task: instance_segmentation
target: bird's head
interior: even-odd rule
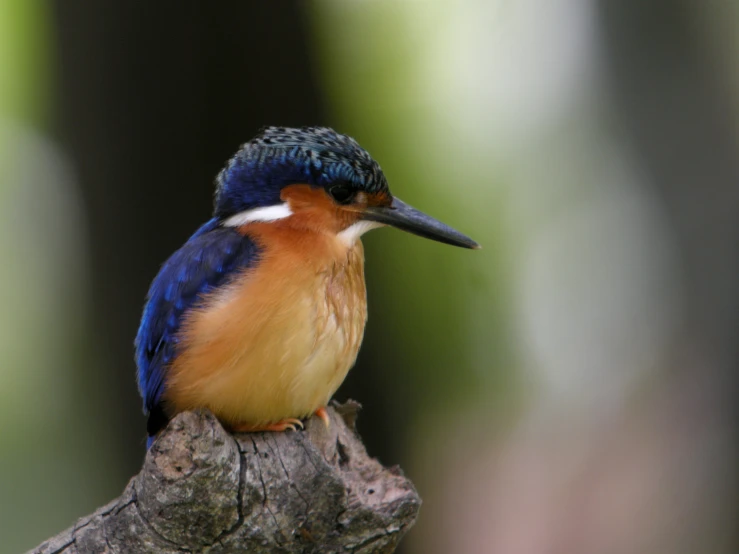
[[[214,214],[224,225],[238,227],[255,221],[273,221],[286,219],[299,226],[322,232],[334,233],[348,244],[369,230],[386,224],[437,241],[468,248],[480,248],[475,241],[393,197],[379,164],[352,138],[323,127],[292,128],[270,127],[243,145],[217,177]]]

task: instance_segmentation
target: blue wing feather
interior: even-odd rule
[[[220,226],[218,219],[212,219],[200,228],[185,244],[166,261],[150,287],[142,319],[135,342],[139,390],[144,401],[144,411],[148,414],[159,408],[163,391],[166,368],[177,355],[178,332],[187,311],[195,306],[204,294],[226,284],[235,273],[256,263],[259,253],[255,243],[234,229]]]

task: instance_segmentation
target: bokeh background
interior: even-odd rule
[[[0,0],[0,553],[21,553],[117,495],[142,463],[145,423],[135,385],[132,345],[148,284],[165,259],[210,215],[213,178],[227,158],[263,125],[327,124],[354,136],[380,161],[396,195],[478,239],[484,250],[465,252],[387,229],[365,236],[370,317],[361,357],[337,397],[355,397],[366,407],[358,424],[371,452],[387,464],[401,464],[425,498],[420,520],[402,544],[405,554],[504,553],[733,553],[737,551],[737,391],[739,308],[739,3],[726,0],[542,0],[253,2]]]

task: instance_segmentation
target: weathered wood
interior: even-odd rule
[[[230,435],[210,413],[183,413],[176,417],[151,447],[140,473],[131,480],[120,497],[33,550],[37,554],[78,554],[95,552],[144,553],[203,552],[220,553],[393,552],[402,536],[415,522],[421,501],[411,482],[396,468],[387,468],[369,457],[353,426],[359,405],[351,402],[328,409],[332,425],[327,429],[316,417],[308,421],[305,431]]]

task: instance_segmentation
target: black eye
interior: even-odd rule
[[[328,188],[328,192],[333,199],[339,204],[347,204],[351,202],[354,197],[355,193],[349,185],[345,183],[332,185]]]

